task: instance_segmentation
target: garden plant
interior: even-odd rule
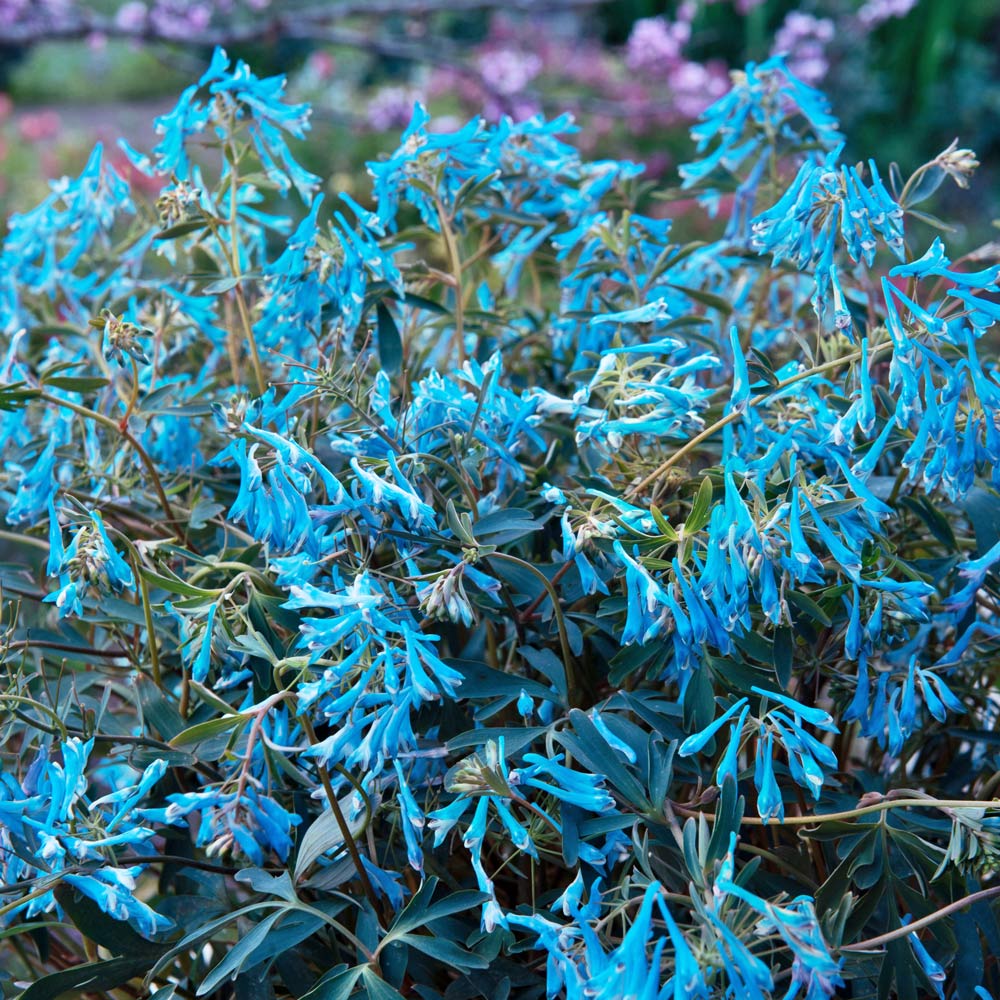
[[[5,997],[434,998],[946,998],[989,1000],[1000,988],[998,737],[1000,396],[995,344],[1000,273],[995,246],[950,260],[946,225],[925,211],[941,184],[969,187],[976,156],[956,142],[906,177],[894,163],[848,163],[829,102],[776,57],[733,74],[729,90],[701,115],[676,191],[648,183],[634,163],[581,157],[569,118],[483,121],[440,132],[418,104],[395,152],[369,164],[370,197],[339,195],[295,160],[310,110],[223,49],[157,125],[156,147],[123,152],[160,193],[151,201],[96,148],[81,176],[56,182],[42,205],[11,218],[0,256],[1,547],[0,987]],[[671,225],[677,199],[706,212],[711,241],[686,242]]]

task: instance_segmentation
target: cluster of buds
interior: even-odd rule
[[[54,603],[61,617],[83,613],[82,596],[92,587],[100,593],[134,588],[135,581],[131,568],[114,547],[109,539],[100,512],[92,511],[89,519],[77,529],[69,546],[63,551],[57,523],[55,531],[49,534],[53,542],[48,573],[59,576],[61,588],[44,599],[50,603]]]
[[[160,228],[164,229],[177,224],[194,221],[202,217],[203,213],[201,203],[202,190],[187,182],[175,180],[173,186],[163,190],[156,202]]]
[[[219,403],[213,403],[212,408],[217,418],[223,425],[229,434],[243,433],[244,426],[248,422],[253,422],[259,410],[259,406],[245,394],[237,394],[232,396],[226,406]]]
[[[342,243],[336,234],[319,232],[315,243],[305,249],[305,260],[307,269],[315,273],[319,282],[324,285],[334,272],[342,266],[345,257]]]
[[[955,139],[943,152],[938,155],[934,162],[951,177],[960,188],[967,189],[969,185],[969,178],[980,165],[973,150],[966,148],[958,149],[958,139]]]
[[[489,795],[509,798],[513,796],[511,776],[497,743],[491,740],[485,744],[483,755],[473,754],[455,765],[446,775],[445,786],[448,791],[469,796]]]
[[[131,569],[114,548],[106,532],[100,512],[91,512],[90,521],[83,523],[78,530],[61,563],[60,572],[65,573],[81,583],[103,590],[110,588],[116,590],[134,586],[134,577]]]
[[[418,588],[421,609],[430,619],[444,619],[462,623],[469,628],[474,620],[474,610],[463,586],[463,578],[467,563],[463,561],[441,574],[431,583]]]
[[[97,320],[91,320],[91,325],[102,330],[104,335],[103,354],[107,361],[115,360],[122,367],[126,366],[126,355],[141,364],[149,364],[150,360],[139,339],[152,336],[152,332],[120,316],[115,315],[111,310],[105,309]]]

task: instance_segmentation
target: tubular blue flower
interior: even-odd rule
[[[929,953],[915,933],[911,933],[906,937],[921,968],[940,1000],[944,1000],[944,984],[946,977],[945,970]],[[912,916],[908,914],[903,921],[904,925],[911,921]]]
[[[784,820],[784,809],[782,795],[775,778],[773,767],[773,738],[771,733],[761,731],[758,736],[754,780],[758,795],[757,807],[759,816],[766,822],[771,819]]]
[[[63,551],[57,568],[51,558],[49,568],[60,576],[60,588],[56,593],[47,595],[44,601],[55,603],[61,617],[82,613],[82,596],[91,588],[99,593],[134,588],[135,582],[132,570],[113,546],[107,534],[100,511],[91,511],[89,521],[78,527],[69,546]],[[50,534],[56,530],[52,527],[53,519],[50,514]]]
[[[408,862],[417,872],[422,872],[424,859],[420,843],[420,836],[425,824],[425,817],[414,797],[404,774],[399,760],[394,760],[393,764],[397,777],[399,793],[400,817],[407,849]]]
[[[613,547],[615,553],[626,569],[627,618],[621,641],[625,644],[637,641],[643,645],[659,633],[663,627],[665,619],[665,609],[669,602],[667,594],[663,589],[647,572],[639,562],[627,555],[621,543],[616,540]]]
[[[678,750],[678,755],[684,757],[699,753],[724,725],[739,711],[748,704],[748,699],[744,697],[734,703],[717,719],[698,733],[689,736],[682,742]]]
[[[778,702],[793,713],[797,722],[801,719],[820,729],[836,734],[840,731],[830,714],[822,709],[804,705],[789,696],[754,686],[750,689],[755,693],[772,701]]]
[[[116,919],[133,923],[145,936],[152,937],[174,926],[171,920],[153,910],[146,904],[136,897],[136,877],[144,870],[142,866],[123,868],[105,866],[85,875],[66,874],[62,879],[81,894],[94,900],[103,912]]]
[[[720,760],[715,775],[716,784],[721,787],[724,785],[726,777],[730,776],[737,782],[739,778],[739,772],[738,759],[744,728],[749,712],[749,705],[744,705],[739,718],[730,728],[730,735],[726,750]]]
[[[750,394],[750,380],[746,361],[740,341],[738,327],[734,325],[730,329],[730,344],[733,355],[733,383],[730,398],[730,407],[733,412],[740,412],[746,408]]]
[[[192,679],[199,683],[204,683],[210,671],[211,663],[211,651],[215,620],[218,608],[217,603],[213,603],[209,608],[206,617],[199,651],[192,664],[191,669]]]
[[[590,714],[591,720],[598,731],[609,745],[624,756],[631,763],[635,763],[637,758],[635,750],[612,732],[598,710],[594,709]]]
[[[604,780],[603,776],[574,770],[561,764],[562,754],[550,759],[535,753],[525,753],[523,758],[527,765],[509,773],[512,785],[531,787],[551,794],[559,800],[596,813],[604,813],[614,809],[614,801],[609,793],[600,786]],[[556,784],[540,781],[539,774],[551,778]]]

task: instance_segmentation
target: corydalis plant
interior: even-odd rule
[[[569,120],[471,124],[443,134],[418,107],[397,151],[371,165],[373,202],[336,198],[295,164],[289,139],[304,135],[308,111],[223,53],[159,123],[157,148],[131,157],[164,186],[154,205],[134,200],[98,150],[80,180],[60,182],[39,210],[12,220],[0,258],[4,541],[17,559],[1,581],[23,603],[4,635],[6,754],[0,792],[7,941],[32,928],[74,966],[55,973],[42,953],[10,947],[8,967],[43,990],[113,990],[139,976],[160,997],[264,986],[276,996],[439,995],[482,974],[521,995],[828,997],[841,990],[941,994],[950,975],[960,997],[992,983],[994,964],[956,962],[957,939],[974,959],[992,934],[994,745],[997,379],[983,340],[997,319],[998,266],[964,270],[938,241],[917,248],[909,213],[949,173],[966,179],[970,157],[949,149],[902,183],[893,167],[840,165],[841,138],[826,101],[775,61],[748,68],[695,130],[702,156],[683,176],[711,202],[737,192],[716,243],[686,243],[647,208],[634,164],[584,161],[566,139]],[[116,957],[86,964],[79,935]]]

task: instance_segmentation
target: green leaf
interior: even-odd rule
[[[726,316],[732,312],[733,306],[721,296],[698,289],[694,289],[681,285],[665,283],[667,287],[680,292],[702,305],[716,310]]]
[[[249,868],[239,872],[234,876],[236,881],[249,885],[256,892],[277,897],[294,904],[299,901],[287,870],[276,877],[260,868]]]
[[[727,774],[724,780],[720,799],[715,811],[715,819],[707,853],[708,863],[721,859],[728,852],[732,833],[738,832],[744,814],[744,799],[739,795],[737,783],[732,774]]]
[[[281,910],[266,917],[252,928],[250,932],[239,939],[238,943],[228,952],[223,960],[208,974],[197,988],[196,996],[201,996],[211,992],[225,980],[234,977],[253,956],[254,952],[262,945],[274,925],[287,911]]]
[[[372,1000],[403,1000],[402,995],[395,989],[378,976],[370,966],[364,966],[362,972],[362,981],[368,996]]]
[[[192,690],[198,694],[200,698],[204,703],[225,715],[233,714],[233,710],[232,706],[220,697],[212,690],[200,682],[192,680],[190,683]]]
[[[394,318],[384,302],[380,301],[376,306],[378,335],[378,352],[380,364],[385,372],[392,376],[398,375],[402,369],[403,351],[403,345],[399,330]]]
[[[14,412],[25,407],[30,400],[36,398],[40,395],[40,390],[36,388],[27,388],[23,382],[6,385],[0,385],[0,410],[7,412]]]
[[[395,919],[386,936],[386,940],[391,940],[425,926],[432,922],[472,908],[481,904],[491,898],[486,893],[470,890],[463,890],[452,894],[432,904],[431,899],[439,881],[435,876],[428,878]]]
[[[445,938],[413,934],[403,934],[398,940],[438,960],[463,972],[473,969],[480,969],[489,967],[489,962],[481,956],[470,951]]]
[[[486,544],[500,545],[517,540],[544,527],[544,521],[535,519],[530,511],[519,508],[507,508],[489,513],[478,520],[473,527],[474,536],[477,540]]]
[[[171,746],[180,747],[198,743],[232,730],[238,726],[245,725],[250,716],[239,714],[234,714],[222,718],[212,719],[205,722],[196,724],[184,730],[169,741]]]
[[[225,506],[205,500],[199,500],[191,510],[189,521],[191,528],[198,530],[203,529],[211,519],[221,514],[226,510]]]
[[[450,315],[450,310],[439,303],[425,297],[409,292],[403,296],[404,303],[414,308],[420,309],[431,312],[438,315]]]
[[[43,384],[47,387],[81,393],[89,393],[108,386],[108,380],[102,377],[72,376],[58,376],[44,380]]]
[[[688,683],[684,693],[682,705],[683,711],[683,722],[686,733],[698,732],[712,722],[715,716],[715,694],[710,671],[703,668],[695,671]]]
[[[781,626],[776,629],[772,649],[772,657],[775,674],[781,691],[787,690],[791,679],[794,645],[794,641],[791,628],[787,626]]]
[[[342,846],[344,841],[337,818],[332,809],[327,809],[307,828],[300,841],[294,869],[293,877],[296,883],[318,858],[331,851]],[[351,834],[356,837],[365,826],[366,816],[361,814],[348,824]],[[342,812],[346,818],[348,802],[353,795],[353,791],[339,800]]]
[[[54,894],[59,904],[77,929],[86,937],[107,949],[113,955],[142,956],[150,963],[167,949],[139,935],[127,922],[113,918],[104,912],[95,901],[79,893],[70,885],[64,883],[55,887]]]
[[[207,590],[193,586],[172,575],[168,576],[159,574],[142,566],[141,572],[144,579],[152,585],[169,592],[189,597],[197,597],[213,601],[218,597],[219,591],[215,590]]]
[[[616,752],[607,742],[584,712],[578,709],[571,709],[570,714],[573,734],[565,730],[555,734],[560,743],[592,773],[605,776],[610,787],[643,811],[651,808],[641,784],[623,765]]]
[[[201,289],[202,293],[208,295],[217,295],[222,294],[232,289],[238,285],[243,278],[230,276],[213,281]]]
[[[122,985],[131,979],[146,974],[150,964],[147,958],[133,956],[116,958],[86,964],[45,976],[31,985],[19,996],[18,1000],[56,1000],[66,994],[71,994],[75,998],[84,993],[105,993]]]
[[[684,526],[685,534],[690,535],[704,528],[710,520],[713,495],[713,484],[711,478],[706,475],[702,481],[697,494],[693,502],[692,507]]]
[[[153,239],[160,241],[173,240],[198,231],[207,229],[207,223],[204,219],[179,223],[160,231]]]
[[[900,206],[909,210],[915,205],[925,200],[933,195],[947,176],[946,172],[939,166],[934,165],[928,167],[922,174],[916,183],[906,193],[906,202]]]
[[[359,966],[352,968],[340,966],[339,971],[334,970],[332,975],[328,974],[311,990],[302,996],[299,1000],[346,1000],[353,992],[358,981],[367,966]]]
[[[509,755],[514,755],[548,732],[549,727],[484,727],[462,733],[448,740],[446,745],[450,751],[483,746],[485,742],[503,736],[506,750]],[[507,700],[508,704],[516,695]]]
[[[921,221],[935,229],[944,232],[953,234],[959,231],[956,228],[945,223],[937,217],[911,208],[906,210],[906,214],[917,220]]]
[[[1000,494],[993,490],[975,486],[968,494],[965,501],[965,512],[972,525],[975,536],[978,556],[982,556],[1000,540]],[[940,517],[944,517],[935,508],[931,508]],[[952,533],[951,544],[955,548],[954,536]]]
[[[786,591],[786,599],[799,610],[814,620],[826,627],[832,626],[832,621],[823,609],[808,595],[800,591],[790,589]]]

